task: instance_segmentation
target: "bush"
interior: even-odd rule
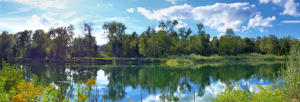
[[[283,98],[283,94],[279,89],[279,88],[274,89],[273,86],[275,85],[265,86],[267,87],[259,86],[258,84],[257,88],[258,87],[260,91],[258,92],[250,92],[245,89],[233,89],[233,90],[229,87],[226,88],[224,92],[221,92],[218,96],[217,94],[217,98],[214,99],[214,102],[283,102],[287,100],[284,96]]]

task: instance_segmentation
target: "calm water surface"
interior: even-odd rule
[[[96,78],[96,86],[92,89],[89,97],[91,102],[108,102],[112,101],[121,102],[125,102],[128,100],[133,100],[147,102],[160,102],[169,100],[183,102],[210,102],[218,94],[226,88],[226,86],[231,86],[234,88],[244,88],[250,91],[257,91],[256,85],[261,85],[266,86],[278,81],[280,79],[275,75],[279,70],[285,66],[284,62],[268,62],[254,63],[230,62],[224,63],[200,64],[187,67],[169,67],[161,65],[82,65],[72,65],[68,64],[64,65],[42,64],[22,64],[23,68],[26,68],[25,75],[25,80],[31,80],[33,75],[37,75],[40,83],[44,83],[46,85],[50,83],[55,83],[60,85],[59,81],[64,81],[63,86],[65,96],[70,97],[74,101],[76,98],[75,93],[77,89],[77,83],[88,78]],[[84,86],[84,83],[80,84]]]

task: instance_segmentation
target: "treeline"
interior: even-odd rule
[[[288,55],[291,47],[294,43],[299,43],[299,40],[288,37],[278,38],[276,36],[272,35],[262,37],[258,37],[255,39],[246,37],[242,38],[239,36],[235,35],[234,31],[230,28],[226,30],[226,34],[221,36],[219,38],[215,36],[211,39],[210,35],[205,32],[203,24],[196,24],[198,32],[194,33],[190,28],[180,28],[176,30],[174,28],[179,22],[175,20],[173,21],[163,21],[159,22],[159,26],[160,30],[156,31],[154,27],[148,27],[144,32],[138,35],[135,31],[131,34],[126,34],[125,32],[126,28],[124,24],[117,22],[110,22],[103,25],[103,29],[107,30],[107,37],[109,40],[108,44],[105,45],[105,54],[114,57],[164,57],[172,55],[183,55],[196,54],[204,56],[217,55],[237,55],[247,53],[251,53],[272,54],[281,56],[282,55]]]
[[[110,22],[106,23],[102,26],[106,33],[109,41],[107,44],[103,45],[104,49],[103,53],[99,52],[95,37],[92,34],[94,29],[91,23],[84,23],[82,26],[82,36],[78,37],[73,37],[74,33],[74,26],[52,28],[47,32],[40,30],[33,31],[27,30],[13,34],[10,34],[4,30],[0,36],[0,58],[4,59],[4,60],[16,58],[22,59],[27,58],[56,59],[70,59],[74,57],[103,57],[103,54],[111,57],[164,57],[174,55],[183,55],[196,54],[204,56],[217,55],[235,55],[247,53],[255,53],[281,55],[288,55],[292,45],[300,41],[289,37],[279,38],[273,35],[262,37],[252,38],[236,36],[232,29],[227,29],[226,34],[219,37],[219,38],[215,36],[211,38],[210,35],[205,32],[203,24],[196,24],[198,30],[195,34],[190,28],[183,28],[175,29],[175,26],[179,23],[175,20],[173,21],[163,21],[159,22],[159,26],[160,30],[156,31],[154,27],[148,27],[145,31],[140,34],[134,32],[131,34],[125,34],[126,27],[124,24],[117,22]]]
[[[82,37],[73,38],[74,32],[74,26],[71,25],[67,27],[51,28],[47,33],[43,30],[37,30],[35,31],[27,30],[14,34],[10,34],[4,30],[0,36],[0,58],[5,60],[12,59],[18,58],[16,59],[31,58],[39,58],[48,60],[49,59],[69,59],[73,57],[97,57],[97,46],[95,38],[92,34],[93,29],[91,24],[84,23],[82,27],[83,32],[82,32],[84,36]]]

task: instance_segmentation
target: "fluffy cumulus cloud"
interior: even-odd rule
[[[252,17],[249,21],[248,25],[248,29],[250,28],[265,27],[272,27],[273,24],[276,19],[276,18],[275,16],[263,18],[260,13],[257,13],[253,19]],[[261,31],[263,31],[262,29]]]
[[[66,8],[67,4],[72,0],[0,0],[0,1],[11,2],[15,2],[24,4],[29,5],[43,9],[51,8],[62,9]]]
[[[255,5],[251,5],[248,3],[234,3],[230,4],[216,3],[216,4],[208,6],[203,6],[197,7],[192,10],[192,12],[194,15],[194,19],[201,21],[206,25],[212,28],[214,28],[218,30],[219,31],[224,31],[228,28],[231,28],[235,30],[240,30],[242,24],[248,21],[248,19],[254,15],[256,11],[256,9]]]
[[[280,14],[287,15],[296,16],[300,16],[300,14],[298,10],[297,9],[298,5],[299,7],[299,3],[297,2],[294,1],[296,0],[259,0],[260,3],[265,4],[272,3],[276,5],[281,6],[284,8],[283,12]]]
[[[55,19],[51,18],[46,15],[36,16],[38,15],[33,15],[30,20],[27,21],[27,24],[32,28],[27,28],[30,29],[49,29],[49,27],[53,27],[62,26],[64,25],[63,21],[57,20],[53,20]]]
[[[0,18],[0,28],[3,28],[1,30],[7,30],[14,33],[19,31],[26,30],[31,30],[42,29],[46,31],[50,29],[48,28],[54,27],[67,26],[70,24],[74,24],[72,25],[78,24],[83,20],[85,19],[83,18],[75,18],[68,20],[70,21],[65,21],[58,19],[56,19],[56,16],[50,16],[45,14],[37,15],[35,14],[31,16],[19,17],[14,17],[4,18]]]
[[[182,5],[170,6],[172,7],[157,10],[151,11],[141,7],[137,7],[137,11],[146,17],[146,18],[154,20],[173,20],[175,19],[180,21],[181,20],[190,19],[202,22],[205,25],[218,30],[219,31],[223,32],[228,28],[232,28],[235,30],[241,30],[241,26],[256,14],[257,10],[255,6],[248,3],[233,3],[229,4],[223,3],[217,3],[213,5],[204,6],[192,7],[193,6],[186,4]]]
[[[290,15],[295,16],[300,16],[300,13],[296,10],[298,9],[296,9],[299,4],[299,3],[294,2],[294,0],[286,0],[286,4],[285,2],[284,7],[285,9],[282,14]]]
[[[142,7],[138,7],[137,10],[139,12],[143,15],[149,19],[160,20],[173,20],[177,19],[178,20],[191,18],[193,14],[192,15],[191,9],[192,11],[193,7],[187,4],[183,4],[185,5],[173,6],[171,6],[171,7],[158,10],[150,11]]]
[[[134,8],[125,9],[128,11],[126,12],[133,13],[134,12]]]

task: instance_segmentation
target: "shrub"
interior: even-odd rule
[[[283,97],[283,93],[279,90],[279,88],[274,89],[273,86],[275,85],[265,86],[266,87],[260,86],[258,84],[257,88],[258,87],[260,91],[258,92],[250,92],[245,89],[233,89],[233,90],[229,87],[226,88],[225,91],[221,92],[214,100],[214,102],[281,102],[286,101],[286,98]]]

